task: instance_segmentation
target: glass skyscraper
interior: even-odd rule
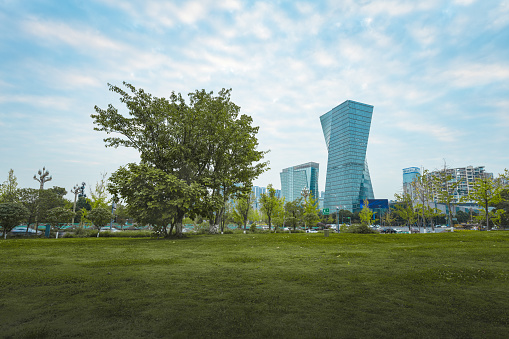
[[[310,190],[315,199],[319,198],[318,184],[319,164],[314,162],[308,162],[300,165],[283,169],[280,174],[281,184],[281,193],[286,202],[292,201],[300,197],[303,189],[306,188]]]
[[[404,169],[403,170],[403,193],[409,195],[413,198],[413,190],[412,183],[419,175],[420,177],[420,171],[419,167],[409,167]]]
[[[332,211],[338,208],[354,212],[360,209],[360,200],[369,199],[374,199],[374,195],[366,159],[366,153],[371,121],[373,110],[373,106],[353,101],[347,100],[320,117],[322,127],[328,152],[328,157],[324,204],[324,208],[328,208]]]

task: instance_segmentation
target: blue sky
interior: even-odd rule
[[[232,99],[259,127],[260,149],[267,150],[271,169],[256,180],[255,185],[280,187],[279,172],[284,168],[315,160],[320,164],[320,190],[324,190],[327,156],[319,116],[348,99],[374,105],[374,110],[367,155],[375,196],[389,199],[402,188],[402,168],[413,166],[435,169],[443,166],[444,158],[450,167],[485,165],[488,172],[501,173],[509,164],[509,1],[473,0],[441,1],[235,1],[130,1],[126,0],[82,1],[28,1],[0,0],[0,181],[6,181],[9,169],[13,169],[21,187],[39,187],[33,176],[44,165],[54,177],[49,186],[58,185],[68,189],[82,180],[93,186],[103,172],[111,173],[120,166],[139,159],[134,150],[105,148],[102,133],[93,131],[92,114],[94,105],[105,108],[109,102],[122,109],[116,95],[108,91],[107,82],[118,85],[126,81],[157,96],[169,96],[172,90],[184,94],[203,88],[217,93],[221,88],[233,88]]]

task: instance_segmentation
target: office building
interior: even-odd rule
[[[253,186],[252,188],[252,192],[254,196],[254,200],[252,205],[254,210],[260,210],[261,206],[260,199],[262,194],[267,194],[267,187]],[[279,198],[283,197],[282,196],[282,193],[280,189],[275,189],[275,196]]]
[[[403,170],[403,194],[409,194],[412,198],[414,194],[414,190],[412,184],[412,183],[419,175],[420,177],[420,169],[417,167],[409,167],[404,169]]]
[[[373,110],[373,106],[353,101],[347,100],[320,117],[322,127],[328,152],[328,157],[324,204],[324,208],[334,209],[338,207],[353,212],[360,209],[360,200],[369,199],[374,199],[374,195],[366,159],[366,152]]]
[[[304,164],[283,169],[280,174],[281,184],[281,193],[286,202],[293,201],[301,197],[302,190],[308,188],[315,199],[319,198],[318,186],[319,164],[314,162],[309,162]]]

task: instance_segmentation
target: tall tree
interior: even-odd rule
[[[453,226],[452,220],[453,216],[453,206],[456,201],[455,193],[457,189],[461,182],[461,180],[457,181],[453,181],[453,177],[445,161],[442,169],[433,172],[433,178],[435,185],[435,195],[439,203],[444,203],[447,207],[447,218],[449,226]]]
[[[276,195],[276,191],[270,183],[267,187],[267,193],[261,194],[260,199],[261,207],[261,211],[266,214],[268,221],[269,230],[271,230],[272,223],[272,219],[279,205],[278,198]]]
[[[208,215],[212,223],[218,223],[223,214],[226,201],[239,190],[238,186],[249,186],[253,179],[266,169],[267,163],[261,161],[265,152],[257,150],[258,142],[256,136],[259,127],[252,127],[252,118],[246,115],[240,115],[240,108],[230,100],[230,90],[221,90],[216,97],[212,92],[198,91],[189,94],[190,104],[188,105],[180,94],[172,93],[168,99],[155,97],[144,91],[124,82],[125,90],[117,86],[109,85],[110,90],[120,95],[120,101],[127,106],[129,117],[120,114],[117,109],[110,104],[106,110],[95,107],[96,114],[91,115],[96,126],[94,130],[120,134],[120,137],[108,137],[104,140],[107,146],[115,147],[122,146],[134,148],[140,152],[141,162],[147,164],[188,185],[199,185],[205,188],[207,193],[205,197],[200,193],[189,206],[199,205],[203,208],[202,215]],[[176,207],[176,223],[181,225],[183,216],[187,213],[190,207],[183,205]]]
[[[473,188],[468,197],[470,200],[475,201],[478,205],[482,207],[484,214],[481,218],[484,217],[486,224],[486,229],[489,230],[490,229],[489,220],[490,215],[489,210],[490,206],[494,206],[502,201],[502,197],[501,195],[503,187],[500,183],[492,179],[487,173],[483,173],[485,174],[478,178],[474,181]]]
[[[315,226],[318,221],[320,221],[320,218],[318,214],[318,206],[317,199],[314,198],[312,193],[307,190],[304,190],[302,196],[303,194],[303,203],[304,207],[303,220],[305,224],[305,227],[310,227]]]
[[[8,179],[1,185],[0,186],[0,203],[15,202],[17,202],[19,197],[18,195],[18,191],[17,186],[18,186],[17,179],[12,168],[9,170]]]
[[[395,197],[398,202],[395,206],[394,212],[402,219],[409,228],[411,233],[411,226],[415,223],[416,217],[416,213],[414,209],[413,202],[411,195],[407,193],[404,193],[400,195],[395,193]]]
[[[93,191],[91,187],[90,189],[90,202],[92,209],[99,207],[104,208],[108,208],[109,204],[106,191],[106,184],[107,178],[106,180],[107,173],[101,173],[101,178],[96,184],[94,189]]]
[[[372,219],[373,215],[373,211],[369,208],[369,203],[368,199],[365,199],[363,202],[363,207],[359,215],[361,220],[361,224],[366,226],[370,226],[371,224]]]
[[[248,194],[239,195],[235,201],[235,205],[233,213],[234,218],[238,223],[243,225],[244,230],[247,230],[247,225],[249,214],[252,209],[252,205],[255,197],[253,193],[249,192]]]
[[[302,197],[298,198],[293,201],[286,202],[285,206],[286,214],[286,224],[291,227],[293,227],[294,232],[295,231],[297,226],[298,226],[302,219],[302,217],[304,213],[304,208],[302,202]]]

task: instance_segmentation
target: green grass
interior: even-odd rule
[[[165,337],[186,338],[220,337],[336,338],[395,337],[424,338],[505,338],[509,332],[509,232],[457,232],[448,234],[382,235],[331,234],[327,239],[321,234],[239,234],[208,236],[191,236],[181,239],[116,238],[10,239],[0,242],[0,338],[43,338],[68,337],[113,338]]]

